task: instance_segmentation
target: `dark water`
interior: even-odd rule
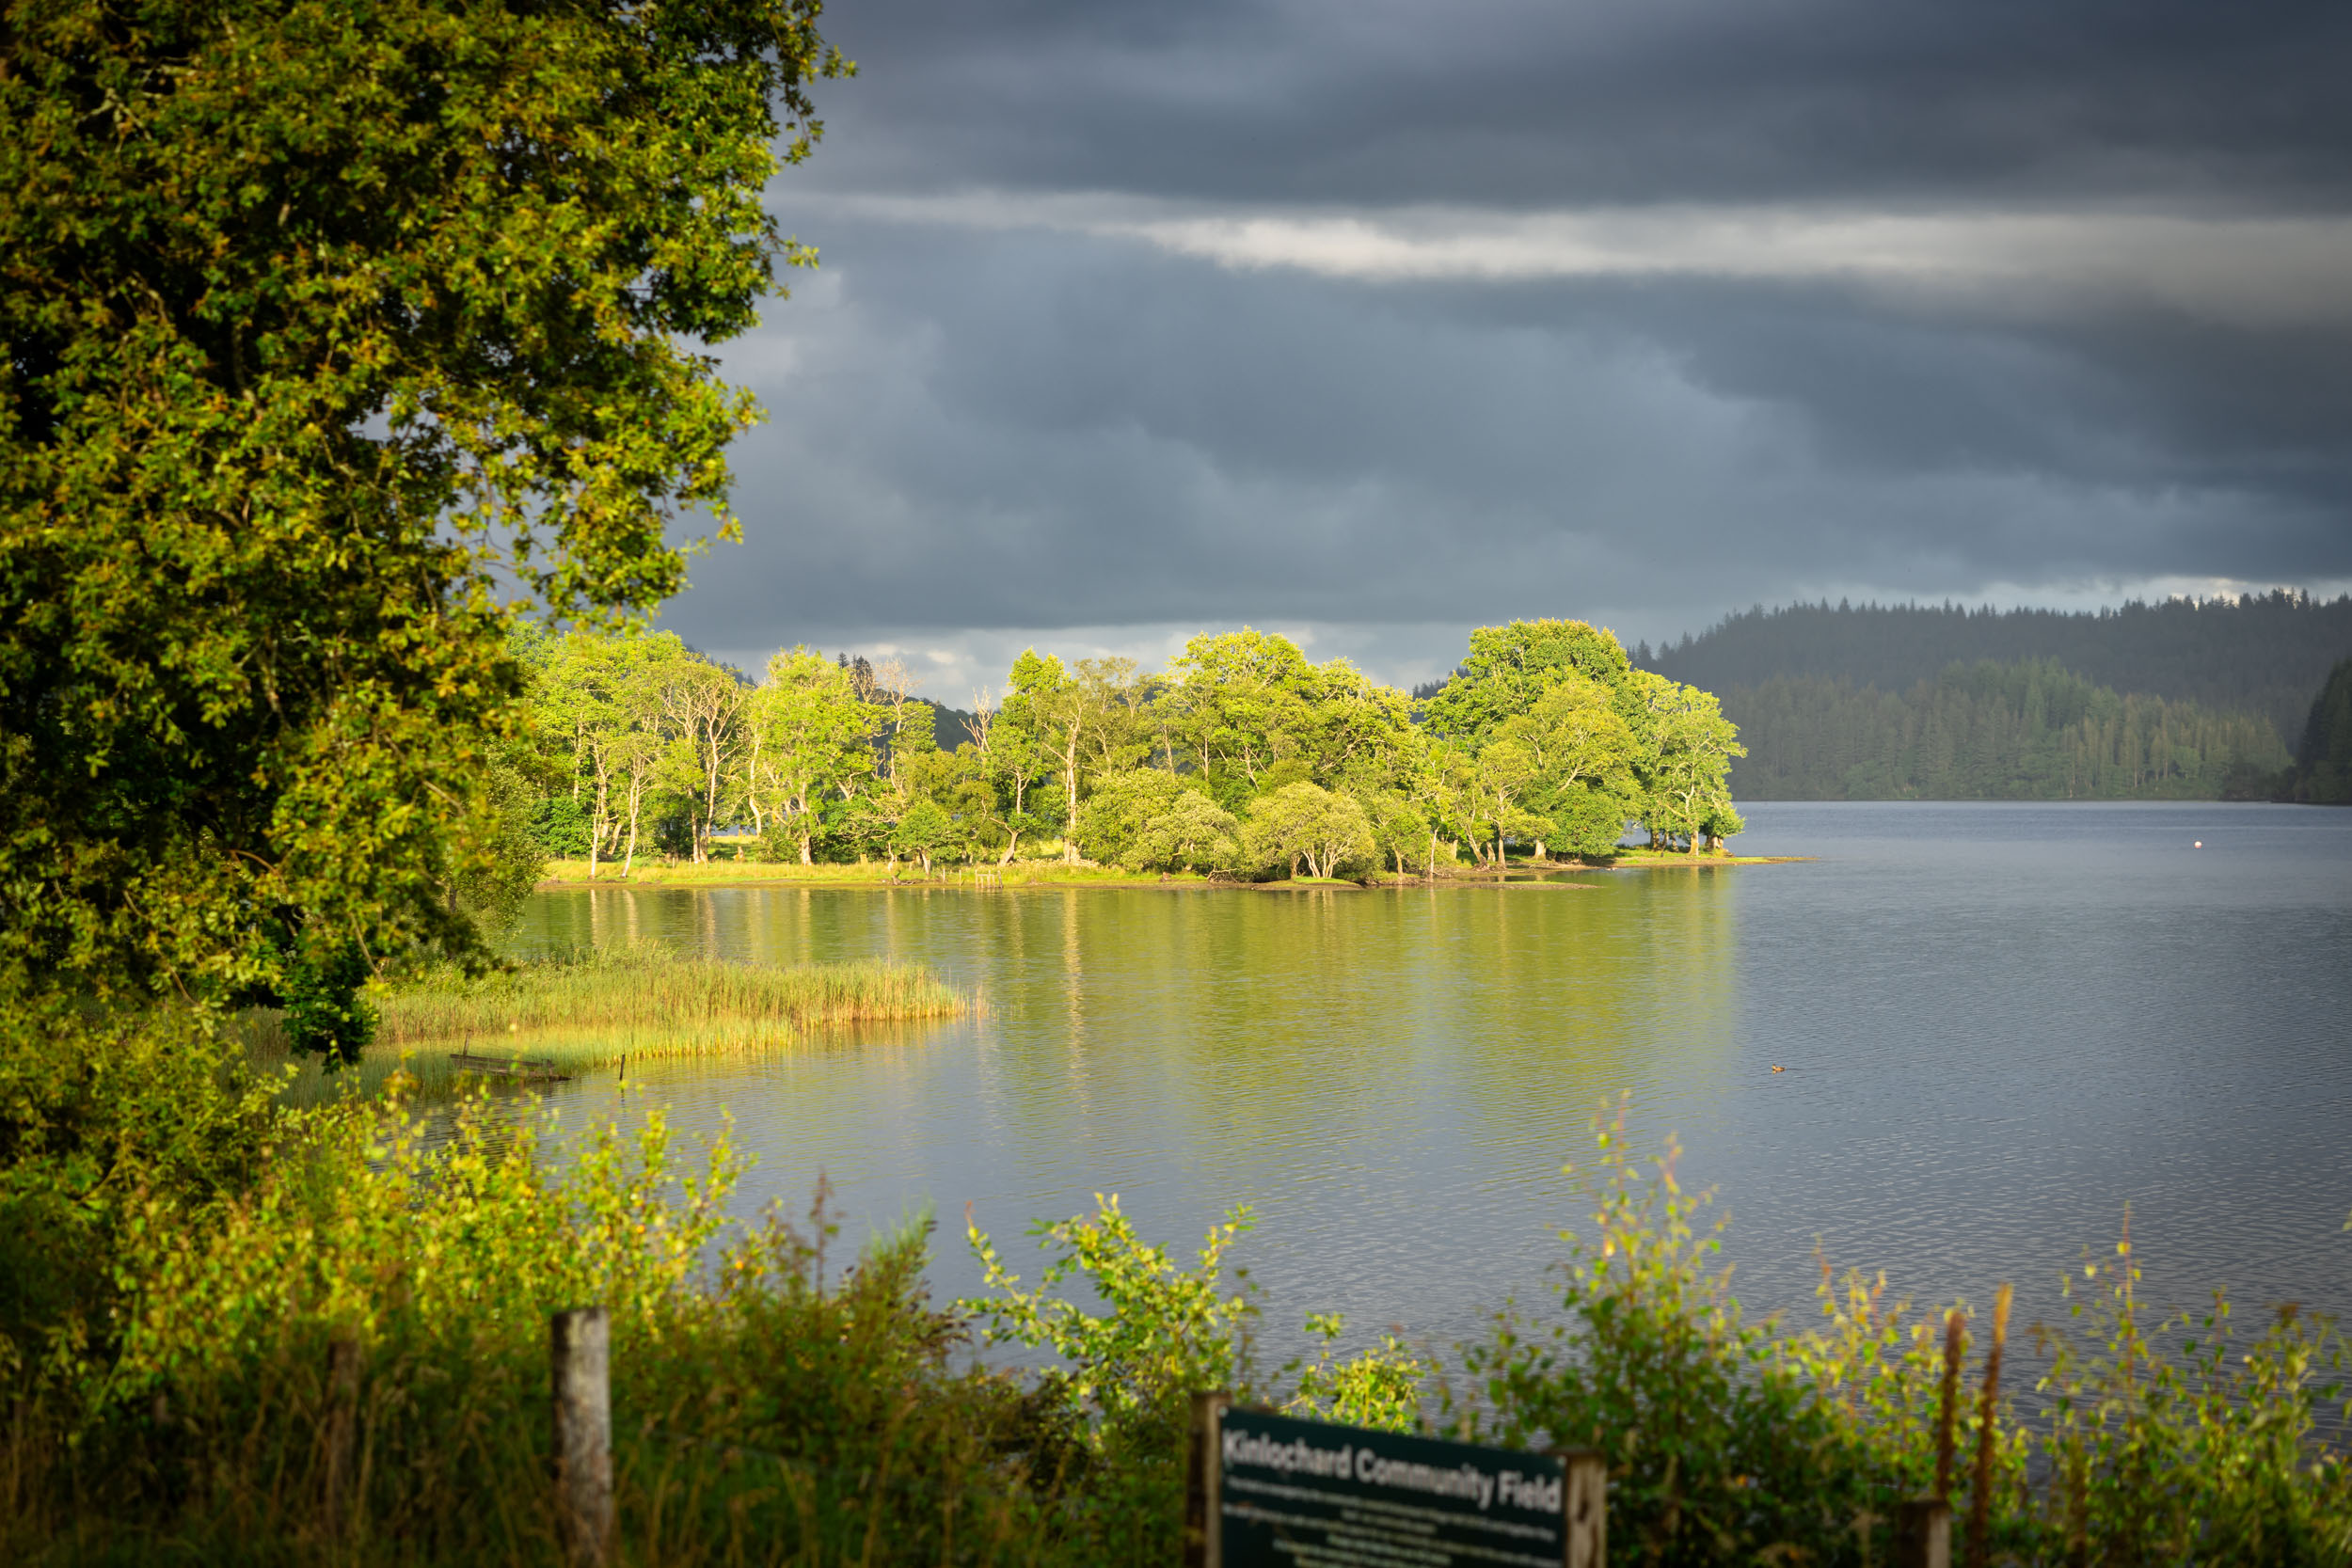
[[[950,1294],[975,1284],[959,1238],[964,1203],[1000,1240],[1115,1191],[1148,1236],[1190,1246],[1224,1209],[1251,1205],[1258,1227],[1239,1254],[1269,1293],[1270,1331],[1323,1307],[1447,1343],[1512,1292],[1533,1301],[1578,1209],[1559,1165],[1589,1157],[1595,1108],[1629,1092],[1639,1135],[1679,1134],[1689,1180],[1718,1187],[1750,1307],[1810,1309],[1817,1238],[1835,1263],[1885,1270],[1898,1294],[1983,1300],[2002,1279],[2017,1281],[2024,1322],[2055,1310],[2057,1279],[2091,1246],[2110,1253],[2126,1206],[2152,1290],[2185,1304],[2225,1283],[2240,1302],[2352,1306],[2352,811],[2236,805],[1757,804],[1741,851],[1820,856],[1806,864],[1581,875],[1581,884],[1365,892],[719,890],[542,894],[528,934],[548,940],[660,938],[722,956],[779,961],[875,956],[922,960],[986,998],[984,1017],[756,1064],[667,1069],[634,1089],[691,1129],[733,1123],[761,1161],[740,1206],[804,1201],[819,1171],[833,1180],[853,1233],[930,1202],[944,1222],[938,1284]],[[613,1103],[607,1084],[564,1090],[567,1122]]]

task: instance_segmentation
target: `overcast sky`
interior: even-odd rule
[[[750,664],[787,642],[910,654],[934,699],[961,704],[1023,645],[1162,658],[1192,632],[1258,625],[1406,682],[1448,666],[1472,624],[1574,614],[1651,640],[1703,628],[1729,609],[1825,594],[2090,605],[2137,594],[2298,585],[2333,593],[2352,569],[2352,6],[2169,0],[835,0],[824,26],[861,71],[823,90],[824,145],[771,188],[772,211],[823,260],[724,360],[771,415],[736,451],[746,544],[713,547],[666,621],[698,645]]]

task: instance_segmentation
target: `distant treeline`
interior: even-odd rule
[[[2294,771],[2279,780],[2274,792],[2280,798],[2314,803],[2352,804],[2352,657],[2336,664],[2307,717]]]
[[[1957,800],[2193,799],[2265,795],[2290,758],[2267,719],[2160,697],[2121,694],[2045,659],[2005,664],[1988,660],[1952,665],[1899,694],[1841,679],[1784,675],[1722,692],[1724,712],[1739,727],[1749,754],[1736,765],[1731,784],[1742,798],[1772,800]]]
[[[2313,699],[2335,662],[2352,655],[2352,595],[2318,602],[2302,594],[2280,592],[2236,599],[2175,599],[2089,612],[1915,605],[1813,604],[1735,613],[1703,635],[1652,650],[1645,643],[1633,649],[1634,664],[1719,693],[1785,676],[1904,693],[1957,664],[2053,660],[2087,681],[2117,691],[2261,715],[2285,742],[2301,736]],[[1736,711],[1752,749],[1764,739]]]

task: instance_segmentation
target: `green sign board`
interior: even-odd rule
[[[1559,1568],[1569,1562],[1573,1514],[1569,1466],[1560,1455],[1493,1449],[1228,1408],[1221,1410],[1211,1439],[1217,1472],[1215,1524],[1217,1568]]]

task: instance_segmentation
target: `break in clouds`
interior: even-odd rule
[[[1191,630],[1251,621],[1402,679],[1444,667],[1470,624],[1520,614],[1581,614],[1651,639],[1702,626],[1726,609],[1822,593],[2091,604],[2136,592],[2342,582],[2352,565],[2352,106],[2334,76],[2352,51],[2352,13],[2316,6],[1837,4],[996,5],[863,0],[827,17],[862,75],[829,90],[825,146],[772,188],[773,210],[825,262],[725,357],[772,415],[737,451],[747,544],[714,548],[669,621],[701,646],[745,656],[794,640],[928,654],[948,701],[1028,640],[1155,657]]]

